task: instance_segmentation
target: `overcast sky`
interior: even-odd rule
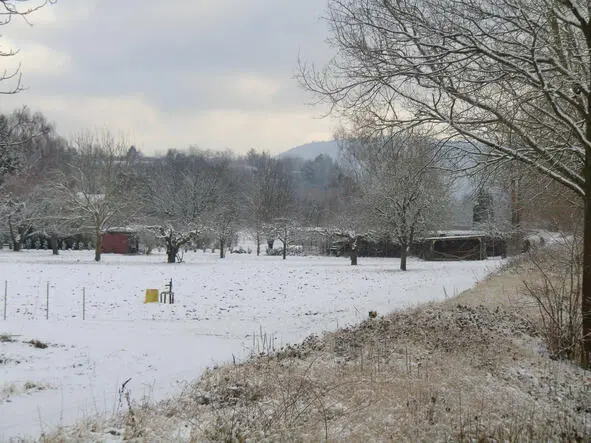
[[[325,12],[326,0],[58,0],[57,4],[45,8],[29,18],[32,27],[18,19],[2,29],[1,49],[17,48],[21,51],[10,63],[21,62],[25,91],[15,96],[2,96],[0,111],[8,111],[24,105],[44,113],[62,135],[68,136],[82,129],[108,128],[117,134],[122,133],[145,154],[163,153],[170,148],[182,149],[192,145],[215,150],[230,149],[241,154],[252,148],[277,153],[307,142],[332,139],[335,120],[319,118],[325,110],[310,106],[311,97],[299,88],[294,78],[298,56],[322,64],[330,58],[330,50],[325,43],[326,26],[319,18]]]

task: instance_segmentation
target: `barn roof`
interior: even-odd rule
[[[486,237],[486,235],[484,234],[479,233],[477,234],[471,234],[447,236],[447,235],[442,236],[430,237],[425,238],[422,240],[451,240],[470,239],[474,239],[478,238],[478,239]]]
[[[137,233],[137,229],[135,229],[131,227],[113,227],[108,229],[107,229],[103,232],[112,234],[119,233],[128,233],[133,234]]]

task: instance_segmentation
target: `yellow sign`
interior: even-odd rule
[[[159,293],[158,289],[146,289],[145,298],[145,302],[143,303],[151,303],[158,302],[159,300]]]

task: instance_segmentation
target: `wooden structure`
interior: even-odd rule
[[[399,245],[387,239],[369,240],[361,238],[357,243],[358,257],[401,257],[401,249]],[[349,240],[336,238],[329,245],[329,255],[341,256],[343,255],[348,256],[351,251]]]
[[[454,236],[446,236],[432,237],[423,239],[420,256],[426,260],[483,260],[487,258],[486,235],[456,235]]]
[[[139,242],[136,232],[123,229],[119,230],[114,228],[113,230],[109,230],[102,234],[102,253],[134,254],[138,252]]]

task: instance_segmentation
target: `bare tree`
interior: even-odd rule
[[[240,198],[244,194],[239,191],[246,186],[248,176],[243,169],[232,163],[232,156],[229,154],[221,154],[211,159],[217,175],[220,177],[215,190],[215,197],[212,201],[208,210],[209,226],[210,230],[214,235],[218,242],[220,250],[220,258],[224,258],[226,248],[230,247],[232,241],[239,229],[241,224],[245,217],[245,212]]]
[[[73,214],[69,206],[68,200],[62,198],[63,194],[61,190],[55,186],[57,178],[50,178],[45,181],[35,188],[36,202],[38,208],[35,222],[36,230],[48,238],[53,255],[59,255],[59,240],[81,231],[85,221],[85,217],[79,214]]]
[[[166,249],[167,259],[167,263],[175,263],[180,260],[179,256],[179,252],[182,247],[196,240],[201,232],[196,229],[189,229],[185,227],[180,228],[170,223],[149,227],[147,228],[154,234],[156,238],[164,241]]]
[[[55,181],[49,180],[38,181],[35,176],[20,176],[10,178],[5,184],[5,194],[0,201],[0,218],[5,222],[12,246],[14,251],[20,251],[27,240],[36,235],[49,237],[54,254],[58,254],[58,238],[71,234],[76,225],[77,220],[67,208],[67,202],[62,199],[62,195],[56,192]]]
[[[328,222],[324,228],[319,228],[318,232],[333,240],[343,243],[349,251],[351,265],[357,265],[359,245],[361,241],[373,241],[378,238],[376,234],[376,225],[366,204],[361,185],[350,177],[357,176],[359,166],[352,152],[343,152],[341,159],[343,169],[349,173],[348,179],[342,180],[340,194],[334,196],[333,207],[335,207]],[[341,148],[347,148],[347,141],[341,141]]]
[[[6,225],[13,251],[17,252],[21,250],[26,241],[36,233],[36,229],[38,222],[42,215],[42,210],[38,202],[40,197],[39,186],[34,177],[26,175],[12,176],[7,179],[3,185],[3,195],[0,201],[0,217]]]
[[[583,202],[577,194],[543,174],[530,168],[525,168],[517,162],[510,162],[500,167],[496,167],[493,174],[484,174],[484,182],[480,184],[481,188],[486,188],[493,199],[494,212],[493,216],[495,225],[499,225],[503,222],[507,224],[506,232],[513,232],[517,230],[547,229],[555,231],[571,232],[573,228],[572,224],[573,220],[583,221]],[[579,232],[582,222],[580,227],[575,227]]]
[[[286,164],[264,152],[259,154],[252,150],[248,155],[248,162],[252,171],[252,180],[250,189],[246,199],[257,245],[257,255],[260,255],[260,249],[261,237],[265,235],[265,227],[270,227],[274,220],[282,219],[287,216],[286,212],[293,203],[294,199],[294,193],[290,177],[290,173],[286,166]],[[273,248],[273,238],[268,238],[269,248]]]
[[[35,222],[38,216],[37,207],[34,202],[29,199],[27,195],[21,195],[9,194],[4,197],[0,203],[0,216],[6,224],[13,251],[17,252],[21,250],[26,240],[34,234]]]
[[[200,234],[209,229],[223,187],[228,161],[224,156],[194,150],[189,155],[171,150],[164,159],[159,159],[148,171],[150,178],[144,187],[143,196],[146,217],[149,224],[156,225],[158,236],[166,241],[168,263],[175,263],[178,250],[183,246],[197,239]]]
[[[350,264],[354,266],[358,265],[358,253],[359,243],[363,240],[367,240],[371,241],[377,237],[372,230],[368,229],[366,224],[362,222],[360,223],[359,219],[341,215],[336,217],[327,227],[320,230],[321,233],[332,239],[337,239],[344,242],[350,252]]]
[[[71,167],[71,177],[65,177],[56,189],[61,192],[74,216],[83,217],[94,235],[95,241],[95,261],[100,261],[102,248],[102,235],[104,231],[132,216],[132,202],[121,185],[122,173],[127,164],[122,159],[127,149],[124,141],[116,138],[107,131],[97,133],[86,132],[78,134],[72,141],[72,145],[77,150],[77,155]]]
[[[583,316],[584,350],[583,365],[588,367],[591,352],[591,174],[591,14],[587,0],[483,0],[329,0],[327,21],[331,30],[330,41],[338,54],[322,73],[302,64],[301,79],[305,86],[347,116],[358,115],[375,126],[405,128],[426,124],[434,125],[450,138],[461,137],[476,142],[468,152],[478,165],[517,160],[569,188],[585,201],[585,222],[582,311]]]
[[[218,208],[214,210],[212,217],[213,224],[211,226],[211,230],[214,234],[220,248],[219,253],[220,258],[225,258],[225,254],[226,248],[230,246],[232,240],[238,231],[238,227],[237,223],[238,219],[238,211],[236,206],[231,203],[223,202]]]
[[[61,200],[55,192],[54,180],[57,170],[65,170],[64,161],[71,160],[72,155],[64,139],[58,136],[43,114],[31,112],[25,107],[6,115],[0,115],[0,184],[2,185],[3,201],[2,211],[8,224],[8,231],[15,249],[19,250],[28,237],[39,235],[50,236],[57,252],[57,234],[65,235],[68,219]]]
[[[363,198],[363,203],[374,218],[374,224],[380,224],[394,239],[400,247],[401,260],[399,269],[406,270],[408,251],[415,240],[426,231],[433,228],[436,220],[440,223],[444,223],[443,214],[448,202],[448,193],[449,185],[444,182],[442,174],[436,169],[439,151],[435,142],[425,137],[410,134],[376,138],[348,137],[344,142],[344,155],[349,157],[354,169],[352,171],[357,175]]]
[[[65,143],[55,134],[52,126],[47,121],[44,115],[40,113],[31,113],[28,108],[24,107],[5,115],[0,115],[0,184],[4,183],[7,177],[18,174],[34,175],[59,166],[58,161],[60,156],[65,150]]]
[[[279,217],[274,219],[268,229],[272,236],[279,239],[282,243],[282,257],[284,261],[287,255],[287,251],[289,246],[296,234],[300,231],[301,227],[293,217]]]
[[[149,167],[146,172],[148,179],[144,184],[141,194],[141,198],[144,203],[144,224],[149,225],[147,230],[165,243],[167,258],[167,263],[176,263],[177,255],[181,247],[195,239],[198,233],[196,229],[190,224],[190,212],[185,180],[184,177],[188,163],[180,153],[169,151],[164,159],[160,159]]]

